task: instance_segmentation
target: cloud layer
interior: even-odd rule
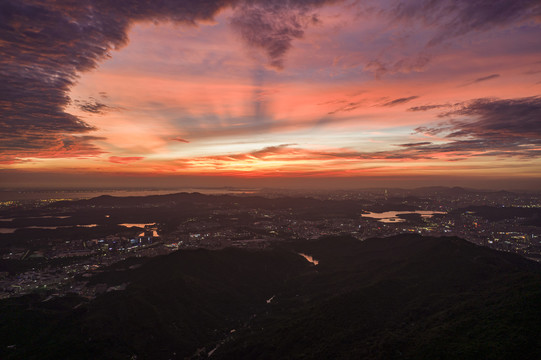
[[[401,21],[409,23],[421,21],[427,26],[436,28],[437,32],[426,45],[432,46],[451,38],[464,35],[476,31],[484,31],[496,27],[523,23],[529,21],[539,21],[541,14],[541,4],[535,0],[505,0],[483,1],[455,0],[442,0],[438,1],[428,0],[412,0],[408,1],[398,1],[388,13],[395,21]]]
[[[541,150],[541,109],[537,39],[541,16],[541,3],[531,0],[468,1],[464,0],[163,0],[3,0],[0,7],[0,164],[20,169],[39,169],[43,167],[91,169],[99,163],[99,171],[182,172],[227,173],[230,169],[243,173],[259,170],[269,173],[346,173],[389,166],[404,169],[421,163],[436,167],[460,160],[469,165],[503,160],[510,167],[519,162],[535,173]],[[100,64],[114,55],[118,56],[96,70]]]
[[[225,155],[194,158],[181,160],[182,166],[188,169],[203,169],[214,168],[219,171],[235,169],[239,171],[246,169],[283,172],[292,171],[311,173],[340,171],[346,173],[350,171],[364,171],[370,163],[383,160],[397,162],[427,160],[456,161],[480,156],[528,158],[540,157],[541,151],[541,97],[535,97],[512,99],[478,99],[459,105],[453,110],[439,115],[444,121],[432,127],[418,127],[416,133],[443,136],[441,140],[399,144],[397,149],[382,151],[362,151],[346,148],[320,150],[308,149],[291,144],[284,144],[266,147],[255,151]]]
[[[234,15],[231,20],[231,24],[240,34],[242,38],[249,46],[263,50],[269,60],[270,65],[278,70],[284,68],[284,59],[285,55],[292,45],[292,41],[303,37],[305,28],[309,25],[318,23],[318,16],[313,12],[313,6],[325,3],[325,1],[293,1],[275,2],[269,1],[256,4],[247,2],[243,3],[237,7]]]
[[[387,74],[417,72],[421,71],[429,65],[439,50],[453,42],[470,36],[484,33],[491,30],[522,26],[529,24],[541,22],[541,3],[536,0],[506,0],[484,1],[456,0],[403,0],[387,2],[366,0],[355,3],[364,10],[361,12],[380,18],[383,23],[389,24],[385,30],[392,34],[387,40],[391,45],[383,46],[375,56],[366,62],[365,68],[380,78]]]
[[[462,104],[456,109],[440,114],[440,117],[449,119],[434,126],[420,127],[416,129],[417,132],[432,135],[443,136],[450,141],[443,145],[423,145],[414,148],[421,153],[434,151],[465,153],[474,153],[475,155],[536,157],[541,155],[541,97],[529,97],[515,99],[478,99]]]
[[[85,147],[92,154],[97,153],[90,136],[73,136],[91,132],[96,129],[81,119],[66,112],[65,108],[71,103],[68,92],[75,83],[80,73],[95,69],[101,61],[111,57],[111,52],[127,45],[130,26],[136,22],[149,21],[159,22],[166,21],[189,24],[210,20],[223,8],[235,6],[236,12],[233,22],[249,45],[265,49],[271,65],[278,68],[282,66],[284,57],[294,38],[302,37],[304,28],[310,20],[309,10],[328,2],[323,0],[271,1],[211,0],[207,1],[189,0],[167,0],[161,1],[127,0],[112,1],[102,0],[62,0],[53,2],[44,0],[5,0],[0,3],[0,39],[2,43],[0,50],[0,92],[2,96],[0,103],[0,151],[5,156],[33,156],[36,152],[51,149],[62,149],[54,152],[60,156],[79,156]],[[99,114],[108,108],[103,104],[95,101],[78,105],[82,111]]]

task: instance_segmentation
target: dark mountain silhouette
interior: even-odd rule
[[[458,238],[441,238],[401,235],[388,238],[374,238],[362,242],[346,236],[284,243],[274,249],[255,251],[228,249],[218,251],[188,250],[150,259],[140,259],[118,264],[91,279],[91,284],[102,284],[106,287],[128,283],[126,290],[106,292],[90,302],[73,295],[43,302],[45,295],[34,295],[0,301],[0,356],[4,359],[130,359],[206,358],[227,359],[435,359],[491,359],[538,358],[541,354],[541,278],[538,264],[512,254],[498,252],[474,245]],[[316,267],[297,253],[309,254],[319,261]]]

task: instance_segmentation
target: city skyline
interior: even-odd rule
[[[7,1],[2,5],[1,54],[2,79],[0,170],[3,186],[262,186],[338,188],[385,186],[408,187],[438,185],[539,190],[541,142],[541,80],[540,41],[541,6],[535,1],[470,2],[466,1],[327,1],[323,0],[273,1],[162,1],[158,5],[136,0],[110,2],[98,0],[45,2],[47,1]]]

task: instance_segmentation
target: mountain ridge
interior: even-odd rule
[[[144,260],[136,267],[118,264],[91,279],[91,284],[127,285],[126,290],[107,292],[88,302],[74,296],[45,302],[37,295],[0,301],[0,355],[7,359],[53,359],[83,358],[125,359],[135,356],[139,359],[197,358],[211,353],[215,359],[302,359],[335,358],[339,359],[482,358],[508,358],[511,353],[531,358],[540,354],[541,312],[537,305],[541,300],[541,272],[538,264],[513,254],[496,252],[453,237],[436,238],[405,234],[387,238],[373,238],[361,242],[348,236],[323,237],[317,240],[282,242],[272,249],[260,250],[227,249],[219,250],[183,250],[164,256]],[[310,255],[319,261],[318,266],[306,261],[299,253]]]

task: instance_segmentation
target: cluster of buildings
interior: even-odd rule
[[[308,218],[290,209],[243,208],[211,209],[206,214],[181,220],[175,229],[164,232],[160,224],[139,224],[143,227],[132,227],[122,232],[99,238],[51,242],[46,249],[34,249],[14,248],[3,256],[4,260],[19,261],[33,261],[37,264],[46,264],[15,273],[0,271],[0,298],[10,297],[41,290],[53,291],[60,295],[71,292],[90,298],[101,292],[121,289],[98,286],[87,286],[88,279],[108,266],[131,257],[150,257],[166,254],[179,249],[192,249],[196,248],[219,249],[226,247],[265,248],[278,241],[297,239],[314,239],[329,235],[349,235],[362,240],[374,237],[383,237],[403,233],[412,233],[434,236],[457,236],[477,244],[503,251],[514,252],[536,260],[541,258],[541,227],[524,225],[524,219],[518,218],[490,221],[473,211],[456,211],[464,207],[474,205],[541,207],[541,200],[534,196],[515,197],[507,194],[468,194],[463,197],[436,195],[421,198],[403,198],[401,204],[428,210],[422,214],[402,213],[395,212],[386,217],[382,216],[374,217],[364,209],[359,209],[358,215],[345,217],[328,217],[324,214]],[[345,193],[332,195],[335,200],[353,199],[362,195]],[[392,194],[383,192],[369,195],[381,200],[388,201]]]

